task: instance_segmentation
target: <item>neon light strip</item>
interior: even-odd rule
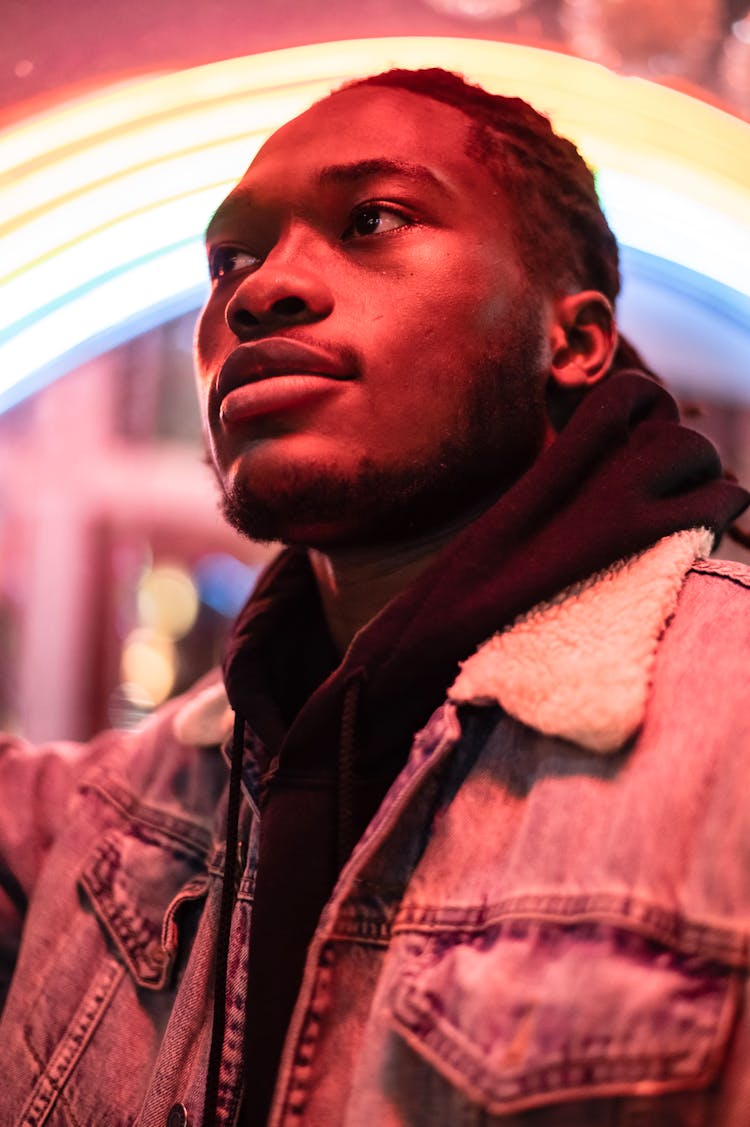
[[[713,280],[750,298],[750,223],[740,224],[736,219],[676,191],[653,182],[646,182],[631,174],[602,168],[597,175],[597,185],[606,215],[620,243],[670,261]]]
[[[10,170],[0,178],[0,303],[5,328],[0,333],[0,410],[16,399],[46,365],[60,371],[60,357],[69,353],[72,368],[80,345],[125,322],[134,323],[154,305],[179,303],[180,295],[195,295],[206,283],[199,236],[213,208],[240,175],[267,133],[347,78],[395,65],[438,65],[460,70],[496,92],[519,94],[550,114],[559,131],[575,138],[585,156],[596,166],[605,209],[621,242],[699,272],[750,299],[750,127],[727,114],[668,89],[615,74],[583,60],[542,50],[481,40],[387,39],[316,45],[239,59],[121,86],[73,102],[0,135],[0,167]]]
[[[42,317],[35,322],[30,318],[0,349],[0,356],[10,372],[23,372],[28,377],[95,334],[103,333],[114,324],[112,313],[116,311],[118,323],[128,321],[144,310],[168,300],[175,292],[176,286],[165,286],[165,271],[173,279],[179,279],[181,290],[190,289],[195,279],[204,279],[205,270],[201,244],[193,240],[170,248],[162,248],[153,256],[129,265],[127,270],[119,270],[98,276],[91,283],[68,295],[64,302],[48,305]],[[85,334],[80,330],[84,324],[87,329]],[[10,391],[10,384],[2,390]]]

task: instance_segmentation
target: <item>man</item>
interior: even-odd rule
[[[750,642],[746,568],[704,558],[748,498],[726,480],[708,442],[680,426],[672,399],[651,379],[630,369],[636,354],[616,336],[617,248],[597,203],[592,177],[573,147],[522,101],[493,97],[443,72],[392,72],[337,92],[274,134],[211,222],[206,239],[213,285],[196,336],[198,383],[208,442],[229,518],[246,534],[287,543],[240,617],[226,659],[225,690],[213,679],[163,711],[138,735],[106,735],[86,749],[5,747],[6,963],[18,956],[3,1023],[3,1124],[418,1124],[740,1124],[750,1103],[750,1024],[745,1010],[750,918],[750,828],[741,796],[750,760],[750,718],[740,656]]]

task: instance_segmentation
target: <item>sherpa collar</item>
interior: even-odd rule
[[[209,747],[222,744],[230,737],[233,727],[233,713],[229,704],[224,684],[218,669],[215,673],[215,679],[189,696],[176,712],[173,724],[173,732],[180,743],[201,747]]]
[[[449,691],[449,699],[458,704],[499,704],[508,714],[545,734],[570,740],[594,752],[607,754],[618,750],[642,723],[659,639],[675,608],[684,579],[697,557],[710,554],[713,534],[702,527],[667,536],[645,551],[617,563],[566,590],[549,602],[539,604],[492,638],[461,666],[460,674]]]

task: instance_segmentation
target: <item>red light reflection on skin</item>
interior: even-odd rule
[[[405,91],[368,89],[334,95],[285,126],[268,141],[209,227],[207,244],[215,282],[198,327],[197,360],[199,388],[217,472],[227,492],[242,486],[278,515],[278,537],[308,542],[310,533],[338,539],[359,535],[367,523],[388,520],[387,505],[401,504],[407,491],[411,508],[431,521],[437,508],[445,520],[458,475],[468,476],[467,493],[452,501],[454,509],[501,479],[512,480],[541,446],[546,428],[542,391],[546,376],[546,341],[540,323],[547,310],[530,300],[528,283],[511,232],[511,218],[489,173],[467,153],[469,120],[459,111]],[[312,362],[286,366],[262,352],[281,344],[327,358],[330,370],[318,375]],[[287,498],[305,490],[304,522],[287,507]],[[258,349],[260,363],[243,371],[242,348]]]

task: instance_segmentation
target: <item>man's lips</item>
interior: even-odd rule
[[[353,374],[344,362],[326,352],[290,338],[274,338],[241,345],[232,352],[221,368],[216,386],[217,399],[220,404],[229,393],[248,384],[281,376],[306,375],[316,375],[338,380],[351,378]]]
[[[252,417],[299,406],[334,390],[334,382],[353,378],[353,370],[343,360],[323,350],[290,338],[279,337],[244,344],[235,349],[222,366],[215,387],[215,407],[223,423],[230,426]]]

